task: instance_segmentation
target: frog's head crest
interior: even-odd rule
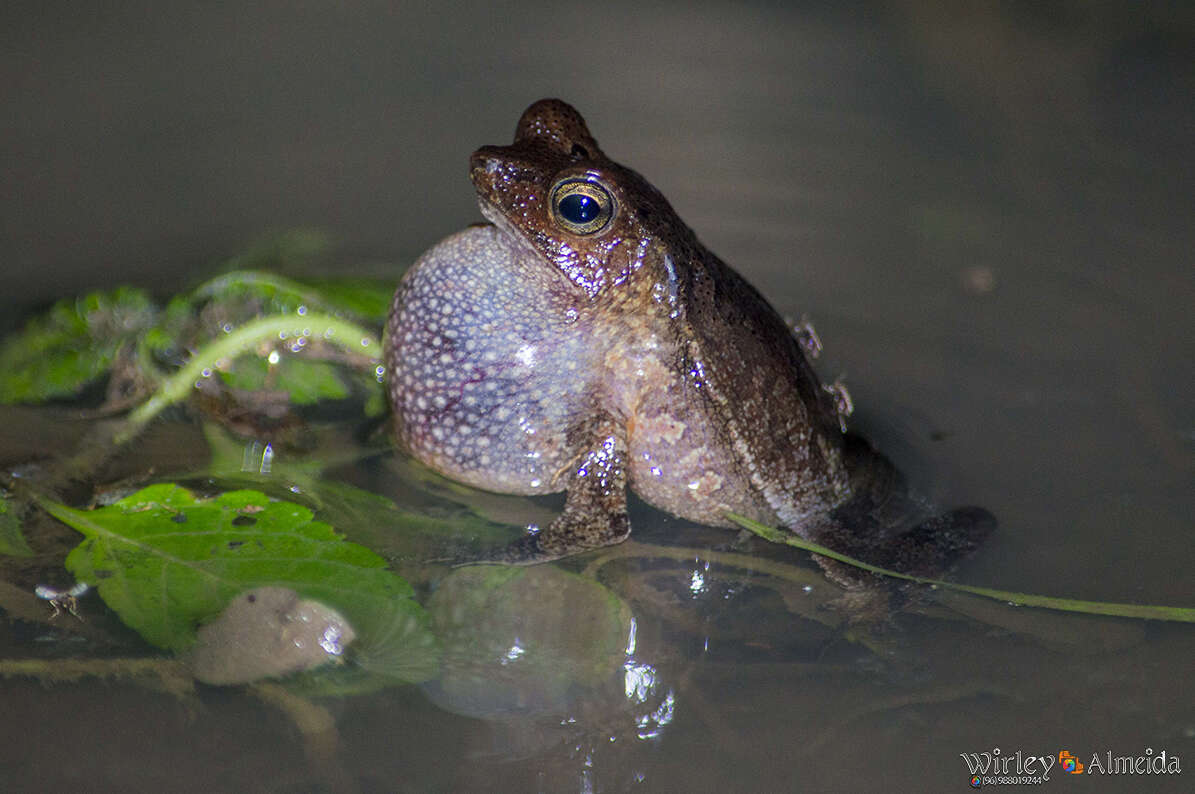
[[[605,160],[605,156],[589,131],[585,121],[578,111],[570,105],[558,99],[543,99],[531,105],[522,115],[517,125],[514,139],[515,145],[542,146],[572,159],[589,160]]]

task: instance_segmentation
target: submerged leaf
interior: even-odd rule
[[[363,546],[345,541],[303,505],[274,500],[257,491],[233,491],[205,500],[174,484],[159,484],[144,489],[109,506],[89,512],[49,502],[43,504],[49,512],[87,537],[67,558],[67,567],[78,580],[94,584],[106,604],[150,643],[169,650],[184,650],[194,642],[197,624],[215,617],[240,592],[262,586],[286,587],[338,610],[356,629],[362,645],[369,646],[372,638],[394,647],[394,632],[400,635],[398,654],[408,651],[418,658],[388,665],[398,676],[434,670],[435,649],[423,610],[412,599],[413,592],[407,582],[385,568],[385,560]]]
[[[518,567],[478,566],[458,569],[441,581],[427,605],[444,648],[443,676],[426,691],[437,703],[457,712],[476,716],[551,711],[564,707],[574,687],[593,688],[609,680],[625,661],[633,618],[629,608],[617,595],[595,581],[549,566]]]
[[[217,619],[199,628],[197,643],[190,653],[190,664],[196,678],[206,683],[220,685],[244,683],[310,670],[340,659],[345,649],[356,637],[353,627],[336,611],[314,600],[301,598],[292,589],[277,587],[258,587],[243,593],[233,600]]]

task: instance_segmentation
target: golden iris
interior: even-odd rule
[[[567,231],[579,235],[588,235],[596,233],[605,227],[613,216],[614,202],[612,196],[603,186],[596,182],[573,178],[559,181],[552,191],[550,204],[554,220]]]

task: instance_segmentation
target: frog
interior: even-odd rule
[[[485,223],[471,225],[434,245],[403,275],[387,321],[385,363],[397,443],[415,458],[450,479],[485,490],[526,495],[566,492],[562,512],[548,525],[528,532],[486,561],[535,564],[622,542],[629,536],[628,491],[669,514],[702,524],[734,528],[730,513],[779,527],[868,562],[918,574],[937,573],[976,548],[993,524],[985,510],[965,508],[916,522],[918,503],[888,460],[846,429],[852,402],[842,383],[823,383],[812,363],[821,343],[811,326],[795,331],[754,286],[701,243],[656,186],[604,154],[579,112],[561,99],[543,99],[521,114],[511,145],[482,145],[470,158],[469,172]]]

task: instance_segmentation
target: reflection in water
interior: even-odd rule
[[[526,653],[525,649],[521,646],[517,637],[516,638],[514,644],[510,647],[501,659],[501,664],[508,664],[516,661]]]
[[[623,664],[625,697],[634,705],[646,704],[660,688],[659,675],[655,667],[638,662],[634,657],[636,646],[637,621],[632,617],[626,647],[627,661]],[[637,734],[639,739],[657,738],[664,727],[671,723],[675,704],[675,692],[670,688],[657,708],[649,714],[642,714],[636,717],[636,723],[639,729]]]
[[[639,728],[638,737],[642,739],[656,738],[660,736],[663,728],[672,722],[675,703],[675,698],[673,690],[669,689],[659,707],[651,714],[640,717],[638,723]]]
[[[624,666],[625,674],[625,694],[628,700],[635,704],[640,704],[646,701],[657,685],[657,672],[651,665],[637,663],[634,659],[629,659]]]
[[[580,577],[553,566],[519,568],[480,566],[455,570],[438,583],[428,606],[444,649],[442,676],[422,688],[442,709],[491,722],[501,733],[501,745],[478,751],[506,756],[517,746],[519,754],[540,758],[555,790],[566,780],[579,780],[583,791],[604,789],[610,776],[634,767],[641,743],[661,740],[675,721],[679,696],[666,671],[643,643],[642,624],[622,597],[592,579]],[[692,569],[677,564],[668,574],[680,588]],[[560,757],[561,742],[572,750]]]

